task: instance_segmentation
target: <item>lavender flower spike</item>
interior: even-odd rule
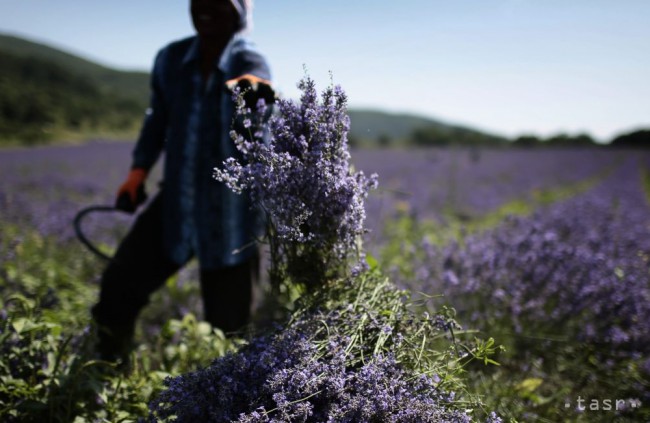
[[[331,86],[325,89],[319,97],[313,80],[306,76],[298,85],[303,94],[299,103],[279,99],[276,112],[267,122],[264,108],[258,108],[254,113],[239,106],[237,119],[243,122],[243,130],[233,131],[232,136],[242,160],[231,158],[223,162],[223,168],[215,168],[213,176],[237,193],[245,191],[266,214],[267,234],[271,250],[271,277],[277,282],[289,277],[292,281],[316,286],[326,280],[349,274],[352,267],[357,268],[361,257],[358,241],[363,233],[365,216],[364,201],[369,191],[377,186],[377,175],[366,177],[363,172],[352,172],[347,137],[350,125],[347,113],[347,98],[340,86]]]

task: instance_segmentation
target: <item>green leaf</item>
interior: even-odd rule
[[[529,394],[536,390],[543,382],[543,379],[539,378],[528,378],[516,385],[516,389],[525,393]]]
[[[369,254],[367,254],[366,257],[366,261],[370,269],[373,270],[377,268],[379,264],[375,257]]]
[[[624,270],[619,267],[616,267],[614,271],[615,275],[620,279],[624,279],[623,278],[625,274]]]
[[[25,328],[27,325],[28,320],[25,318],[17,318],[19,319],[15,319],[12,323],[12,326],[14,329],[18,334],[22,333]]]

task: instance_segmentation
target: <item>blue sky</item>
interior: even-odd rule
[[[618,133],[650,125],[650,0],[413,0],[409,2],[374,0],[258,0],[255,5],[253,39],[270,60],[277,89],[285,96],[297,95],[296,82],[303,76],[303,64],[321,88],[329,83],[330,76],[348,92],[351,106],[383,109],[396,112],[411,112],[512,136],[529,133],[547,136],[563,131],[575,134],[584,130],[603,141]],[[80,1],[76,0],[0,0],[0,31],[46,42],[116,68],[148,70],[157,50],[171,40],[192,34],[187,1],[147,0]]]

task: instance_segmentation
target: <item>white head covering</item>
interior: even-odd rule
[[[240,25],[239,32],[249,32],[252,28],[252,16],[253,0],[230,0],[238,12],[240,16]]]

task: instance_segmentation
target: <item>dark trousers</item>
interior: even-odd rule
[[[162,286],[168,278],[177,272],[182,266],[170,260],[165,253],[163,245],[162,195],[161,193],[138,218],[130,231],[120,245],[113,259],[102,274],[99,301],[92,309],[93,317],[99,325],[127,338],[132,336],[134,323],[141,309],[148,303],[150,294]],[[200,278],[205,320],[226,332],[237,331],[249,321],[252,298],[252,286],[258,275],[259,257],[254,258],[240,265],[213,270],[200,270]]]

